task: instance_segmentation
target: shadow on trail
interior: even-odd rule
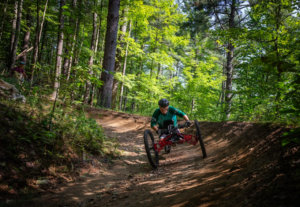
[[[277,139],[283,131],[279,128],[273,129],[261,124],[230,122],[201,122],[200,126],[203,135],[208,157],[204,159],[198,142],[196,146],[186,144],[174,146],[169,154],[160,153],[160,165],[155,171],[151,168],[145,152],[143,138],[143,131],[149,128],[149,118],[102,110],[93,110],[89,112],[105,130],[108,136],[117,138],[120,144],[120,150],[123,154],[121,158],[110,163],[110,168],[90,177],[84,178],[79,183],[69,184],[54,198],[48,199],[54,204],[49,206],[63,205],[62,197],[67,197],[69,205],[82,203],[82,206],[129,206],[133,207],[162,206],[184,206],[188,207],[199,206],[251,206],[256,199],[271,186],[276,176],[273,172],[269,177],[265,175],[271,170],[270,165],[278,159],[279,154],[274,153],[274,150],[279,150],[281,146]],[[196,129],[192,126],[182,133],[195,133]]]

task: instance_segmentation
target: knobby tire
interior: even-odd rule
[[[145,130],[144,133],[144,140],[145,148],[148,159],[150,163],[153,168],[157,168],[159,164],[159,161],[158,152],[154,150],[153,146],[154,142],[154,138],[153,135],[150,130]],[[151,150],[154,154],[154,158],[151,154]],[[149,143],[149,139],[147,138],[150,138],[150,142],[152,143]]]
[[[198,121],[199,120],[195,120],[195,125],[197,132],[197,137],[199,141],[203,156],[204,159],[205,157],[206,159],[207,155],[204,143],[202,134],[201,133],[200,127]]]

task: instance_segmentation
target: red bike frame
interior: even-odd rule
[[[172,137],[175,134],[171,134],[169,135],[163,139],[159,140],[159,142],[155,142],[154,145],[154,150],[158,152],[159,152],[166,146],[171,146],[175,143],[173,142],[169,140],[168,142],[168,139]],[[177,144],[189,143],[195,146],[197,144],[198,140],[197,136],[193,135],[189,135],[185,134],[177,133],[177,136],[180,137],[184,137],[184,139],[182,139],[177,142],[176,143]]]

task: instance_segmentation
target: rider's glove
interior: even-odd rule
[[[160,129],[159,129],[155,132],[159,135],[160,135],[162,130]]]
[[[191,126],[191,123],[188,119],[186,122],[186,126],[188,127]]]

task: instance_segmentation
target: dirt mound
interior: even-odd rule
[[[200,126],[203,133],[208,157],[204,159],[202,158],[200,146],[182,145],[172,148],[170,154],[160,153],[160,165],[157,170],[153,170],[148,162],[143,143],[143,130],[150,128],[150,118],[111,111],[90,108],[87,111],[91,117],[95,118],[99,124],[103,126],[108,136],[115,137],[120,144],[119,149],[122,154],[121,158],[116,160],[100,160],[103,164],[102,168],[93,170],[89,175],[78,182],[68,184],[53,195],[45,195],[29,206],[53,206],[150,206],[294,206],[299,206],[300,188],[300,160],[299,145],[293,143],[282,148],[280,138],[281,134],[288,130],[280,127],[274,127],[269,124],[263,124],[232,122],[200,122]],[[193,125],[183,133],[196,133]]]

